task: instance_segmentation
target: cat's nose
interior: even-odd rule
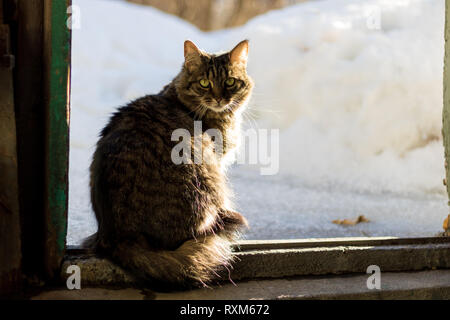
[[[221,97],[217,97],[214,99],[218,102],[216,103],[220,103],[222,99]]]

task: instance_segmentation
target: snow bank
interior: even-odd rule
[[[252,40],[250,73],[256,78],[257,90],[254,108],[271,109],[277,117],[261,112],[271,126],[286,128],[281,138],[282,170],[299,175],[303,181],[313,184],[336,182],[357,188],[375,191],[387,190],[401,192],[411,191],[444,192],[442,184],[443,170],[443,150],[441,138],[444,8],[444,1],[346,1],[318,1],[274,12],[253,20],[241,30],[235,31],[234,40],[244,33]],[[368,19],[379,11],[381,30],[372,29]]]
[[[314,1],[271,12],[255,18],[242,27],[210,33],[203,33],[184,21],[151,8],[120,2],[93,0],[73,0],[81,8],[81,28],[73,32],[73,60],[69,240],[74,242],[96,230],[88,195],[88,166],[98,134],[114,108],[141,95],[158,92],[180,69],[183,59],[183,41],[189,38],[207,51],[228,50],[245,37],[250,39],[249,71],[256,83],[254,97],[247,115],[257,121],[249,124],[262,128],[280,128],[280,181],[288,180],[316,190],[323,188],[378,194],[389,192],[395,194],[436,197],[445,204],[445,190],[441,183],[444,176],[441,130],[444,9],[444,0],[334,0]],[[328,209],[324,208],[310,218],[310,237],[321,227],[315,219]],[[238,184],[245,185],[247,168],[238,168],[235,175],[240,179]],[[261,193],[283,202],[284,188],[277,195],[269,191]],[[300,213],[308,202],[306,198],[291,209]],[[436,214],[436,219],[447,214],[444,204]],[[430,217],[419,215],[417,227]],[[245,209],[257,208],[246,198]],[[436,202],[431,209],[436,211]]]

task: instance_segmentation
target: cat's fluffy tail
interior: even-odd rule
[[[177,288],[187,288],[205,285],[213,279],[220,277],[220,271],[230,268],[233,261],[232,244],[239,236],[238,230],[247,224],[245,218],[237,213],[229,211],[221,216],[222,224],[208,234],[187,241],[175,250],[164,250],[151,248],[144,239],[140,239],[121,241],[115,241],[114,244],[104,240],[102,236],[96,233],[85,239],[82,247],[106,254],[123,267],[139,277],[150,282],[168,289]]]
[[[204,237],[187,241],[175,250],[168,251],[154,250],[144,246],[139,242],[131,242],[129,241],[118,244],[112,251],[112,256],[114,260],[120,261],[120,264],[142,278],[154,283],[178,287],[189,287],[205,285],[213,278],[217,278],[217,272],[221,269],[227,268],[232,260],[231,247],[231,243],[228,237],[217,234],[213,234]]]

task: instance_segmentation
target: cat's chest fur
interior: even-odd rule
[[[229,115],[210,119],[205,119],[205,124],[206,129],[216,129],[221,133],[222,137],[222,155],[218,154],[218,160],[223,173],[235,160],[241,144],[241,134],[242,120],[241,109],[240,111]]]

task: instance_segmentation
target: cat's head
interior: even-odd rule
[[[206,110],[211,110],[217,112],[233,112],[246,103],[250,97],[253,86],[253,82],[247,74],[246,70],[248,54],[248,40],[241,41],[234,49],[226,53],[220,54],[209,54],[201,50],[192,42],[188,40],[184,44],[184,52],[185,60],[182,71],[178,79],[176,86],[178,96],[184,104],[199,114],[204,114]]]

